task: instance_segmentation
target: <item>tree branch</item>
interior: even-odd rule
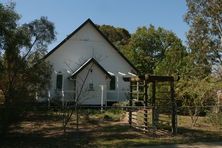
[[[29,54],[37,41],[37,36],[31,46],[27,52],[23,57],[22,60],[24,60]]]
[[[215,53],[215,59],[216,57],[219,61],[221,65],[222,64],[222,60],[220,55],[216,49],[213,49],[214,55]]]
[[[22,61],[25,60],[25,59],[29,54],[37,41],[37,37],[36,37],[31,46],[27,52],[22,58]],[[14,78],[16,77],[17,73],[20,68],[20,67],[21,66],[17,65],[14,71],[14,73],[12,77],[12,82],[14,82]]]

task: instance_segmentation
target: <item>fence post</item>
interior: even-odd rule
[[[176,104],[174,96],[174,81],[170,81],[170,88],[171,96],[172,110],[172,116],[171,121],[172,119],[171,123],[172,121],[171,125],[172,123],[172,133],[174,136],[177,132],[176,125]]]
[[[130,92],[129,105],[130,106],[129,111],[129,124],[132,125],[132,98],[133,100],[132,96],[133,98],[132,92],[133,94],[132,83],[130,80]]]
[[[148,103],[148,88],[147,81],[145,78],[144,83],[144,108],[145,106],[144,115],[144,123],[146,131],[148,128],[148,119],[147,121],[148,117],[148,113],[147,109]]]

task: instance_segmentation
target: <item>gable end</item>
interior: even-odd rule
[[[122,58],[137,72],[135,73],[139,73],[139,72],[133,64],[123,55],[111,41],[101,32],[98,28],[91,20],[92,19],[88,19],[75,30],[69,35],[61,42],[53,49],[46,55],[45,55],[43,59],[45,59],[49,56],[56,50],[61,46],[68,40],[76,33],[84,26],[88,23],[90,23],[99,33],[113,48],[114,49],[115,49]]]

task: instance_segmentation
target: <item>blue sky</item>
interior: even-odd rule
[[[16,3],[16,10],[22,17],[19,23],[26,23],[38,18],[42,16],[47,16],[50,21],[54,22],[56,28],[57,36],[57,40],[53,44],[49,46],[49,50],[50,50],[65,38],[69,34],[85,21],[87,18],[91,18],[93,22],[100,25],[105,24],[112,25],[116,27],[122,27],[127,29],[131,33],[136,31],[137,27],[142,26],[149,26],[150,23],[157,27],[163,27],[176,33],[178,37],[182,39],[185,43],[186,38],[185,34],[188,30],[187,24],[183,21],[183,17],[186,11],[186,4],[185,0],[14,0]],[[0,0],[4,3],[9,2],[9,0]]]

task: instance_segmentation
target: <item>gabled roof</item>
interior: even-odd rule
[[[98,68],[99,67],[111,80],[112,76],[97,62],[94,58],[91,58],[89,59],[84,63],[75,71],[73,73],[71,76],[71,78],[75,77],[76,76],[86,67],[91,63],[95,64]]]
[[[88,19],[75,30],[69,35],[61,42],[53,49],[43,58],[45,59],[50,55],[62,45],[68,40],[76,33],[84,26],[88,23],[90,23],[99,33],[114,49],[118,52],[123,59],[125,59],[128,64],[135,69],[138,74],[138,71],[134,65],[118,50],[116,46],[115,47],[111,41],[109,41],[109,40],[98,28],[90,19]]]

